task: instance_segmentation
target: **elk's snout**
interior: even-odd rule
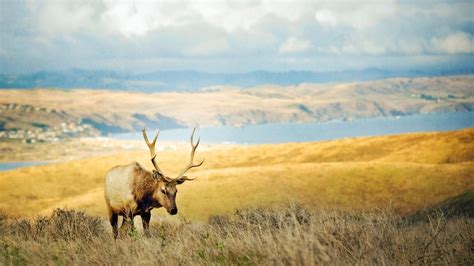
[[[176,215],[178,213],[178,209],[176,208],[171,208],[169,211],[170,214],[172,215]]]

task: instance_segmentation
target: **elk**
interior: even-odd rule
[[[191,153],[189,162],[181,171],[176,178],[171,178],[164,174],[156,161],[155,145],[159,134],[159,131],[151,143],[149,142],[145,127],[142,131],[144,140],[149,148],[152,163],[155,169],[150,172],[146,170],[136,162],[126,165],[122,165],[116,166],[109,170],[105,178],[105,188],[104,193],[109,217],[113,230],[114,238],[118,237],[118,215],[123,216],[122,228],[128,224],[133,228],[133,220],[136,215],[140,215],[142,219],[143,227],[145,234],[149,236],[149,224],[151,217],[151,209],[164,207],[169,214],[174,215],[178,214],[178,209],[176,205],[176,198],[177,190],[176,186],[188,181],[194,180],[184,175],[190,169],[203,165],[204,160],[194,165],[194,157],[196,149],[200,142],[200,137],[194,145],[194,135],[196,128],[193,129],[191,136]]]

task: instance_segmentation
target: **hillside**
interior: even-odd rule
[[[457,131],[438,133],[422,133],[391,136],[348,139],[324,142],[263,145],[216,150],[198,151],[197,156],[207,158],[204,167],[191,171],[190,176],[199,178],[180,186],[177,201],[181,216],[193,219],[206,219],[212,215],[234,212],[235,208],[262,206],[292,202],[299,202],[310,208],[327,207],[350,210],[366,210],[389,207],[400,213],[411,213],[467,191],[474,189],[474,128]],[[81,208],[90,213],[104,216],[106,212],[103,197],[103,179],[107,170],[118,164],[127,164],[135,160],[151,170],[146,148],[141,152],[130,152],[20,169],[0,173],[0,210],[11,215],[34,215],[51,211],[55,207]],[[189,154],[187,148],[176,151],[162,151],[158,153],[161,168],[169,175],[173,175],[185,164]],[[155,212],[165,214],[160,210]]]
[[[397,78],[374,81],[333,84],[303,84],[290,86],[265,85],[244,89],[237,87],[219,86],[211,87],[195,92],[172,92],[150,93],[78,89],[74,90],[45,89],[23,90],[0,90],[0,106],[6,107],[0,110],[0,129],[7,130],[17,129],[52,128],[58,127],[63,123],[75,122],[79,126],[89,125],[105,133],[139,130],[145,126],[164,129],[193,126],[198,123],[202,126],[218,126],[223,125],[240,126],[254,124],[289,122],[315,122],[374,117],[386,117],[435,112],[474,111],[474,75],[427,78]],[[49,110],[45,121],[36,122],[42,110]],[[32,111],[23,116],[25,108]]]

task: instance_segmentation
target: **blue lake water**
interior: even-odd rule
[[[31,161],[27,162],[4,162],[0,163],[0,171],[5,171],[17,168],[30,166],[47,164],[49,162],[40,162]]]
[[[444,131],[474,127],[474,112],[456,112],[454,113],[441,113],[423,114],[407,116],[401,116],[397,118],[381,118],[361,119],[350,121],[335,121],[320,123],[281,123],[275,124],[253,125],[237,128],[229,126],[201,128],[199,134],[203,143],[211,143],[261,144],[268,143],[301,142],[327,140],[350,137],[375,136],[413,132]],[[158,139],[166,141],[183,141],[189,139],[190,129],[162,130]],[[124,133],[112,135],[112,138],[123,139],[131,139],[142,140],[141,132],[134,133]],[[148,135],[154,135],[156,130],[148,129]]]

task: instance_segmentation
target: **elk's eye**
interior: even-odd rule
[[[164,194],[166,194],[166,190],[165,189],[161,189],[161,192]]]

